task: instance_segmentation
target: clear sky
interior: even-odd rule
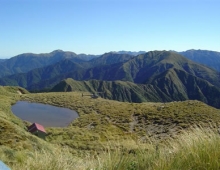
[[[47,53],[57,49],[78,53],[95,54],[101,54],[105,52],[123,50],[132,51],[169,50],[184,51],[190,49],[203,49],[216,51],[220,51],[220,0],[0,0],[0,58],[8,58],[23,53],[31,52],[34,53]]]

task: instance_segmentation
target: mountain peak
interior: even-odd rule
[[[120,54],[127,54],[135,56],[138,56],[136,55],[147,53],[146,51],[127,51],[123,50],[121,51],[112,51],[109,53]]]
[[[58,49],[51,52],[52,53],[60,53],[65,51]]]

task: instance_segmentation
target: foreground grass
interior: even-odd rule
[[[210,129],[198,127],[195,127],[187,131],[183,131],[182,135],[175,139],[170,139],[163,143],[159,144],[155,141],[151,141],[148,143],[139,143],[136,141],[130,140],[126,142],[133,143],[133,148],[137,148],[128,152],[127,147],[117,147],[117,142],[113,143],[109,143],[101,153],[97,154],[88,155],[83,158],[76,157],[71,154],[68,149],[56,149],[52,152],[44,151],[36,151],[32,153],[28,157],[22,158],[22,153],[18,156],[21,161],[11,167],[12,169],[21,170],[30,170],[34,169],[43,170],[71,170],[75,169],[80,170],[89,170],[93,169],[98,170],[159,170],[187,170],[191,169],[196,170],[207,169],[214,170],[220,168],[220,137],[218,133]],[[115,146],[114,150],[111,149]]]
[[[144,170],[148,169],[153,170],[187,170],[191,169],[196,170],[207,169],[214,170],[220,168],[220,161],[219,163],[220,155],[220,138],[219,134],[210,129],[204,129],[200,127],[196,127],[188,131],[183,131],[183,134],[174,140],[175,139],[170,139],[162,144],[157,145],[155,140],[150,144],[146,144],[141,146],[134,152],[124,153],[122,149],[120,149],[115,152],[106,152],[102,155],[98,157],[98,164],[96,161],[95,169],[104,169],[113,170],[117,169],[124,170],[122,169],[131,170]]]

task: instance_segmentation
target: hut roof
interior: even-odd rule
[[[37,130],[41,131],[45,133],[46,133],[46,132],[43,126],[37,123],[33,123],[32,125],[28,127],[28,131],[31,132],[33,132]]]

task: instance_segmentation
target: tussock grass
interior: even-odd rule
[[[206,129],[199,127],[195,127],[187,131],[183,131],[182,135],[175,139],[170,139],[164,143],[158,145],[154,143],[155,141],[150,144],[145,144],[144,146],[140,146],[132,152],[123,152],[122,148],[113,152],[109,152],[109,150],[98,156],[95,166],[95,169],[101,170],[105,169],[112,170],[124,170],[122,169],[131,170],[162,170],[160,169],[167,170],[185,170],[194,169],[192,170],[208,169],[212,170],[220,168],[220,161],[219,163],[220,155],[220,138],[219,134],[210,129]]]
[[[196,127],[191,130],[191,132],[185,131],[183,131],[183,134],[179,136],[176,140],[171,140],[169,143],[169,148],[170,146],[168,153],[172,154],[171,155],[168,160],[160,161],[163,162],[163,163],[161,168],[166,169],[201,169],[219,169],[220,167],[220,161],[219,163],[220,155],[220,137],[218,133],[213,131],[209,128]]]
[[[133,139],[129,139],[122,141],[111,141],[106,145],[103,148],[101,152],[97,152],[93,154],[88,154],[83,157],[71,154],[69,148],[63,148],[57,147],[51,152],[44,150],[38,150],[26,153],[21,151],[13,155],[11,149],[5,152],[15,160],[17,164],[11,164],[10,168],[17,170],[30,170],[34,169],[43,170],[75,170],[73,169],[82,170],[158,170],[187,170],[191,169],[195,170],[208,169],[212,170],[220,168],[220,137],[217,132],[209,128],[194,127],[189,130],[185,131],[175,139],[171,138],[161,143],[156,140],[149,140],[146,144]]]
[[[54,148],[53,152],[49,152],[45,150],[37,151],[37,150],[33,152],[29,153],[29,155],[24,156],[24,154],[20,153],[20,155],[16,155],[15,159],[17,160],[17,163],[12,165],[11,168],[15,170],[63,170],[73,170],[75,169],[80,170],[85,168],[86,166],[86,162],[76,157],[73,157],[72,153],[71,155],[68,150],[59,148]]]

